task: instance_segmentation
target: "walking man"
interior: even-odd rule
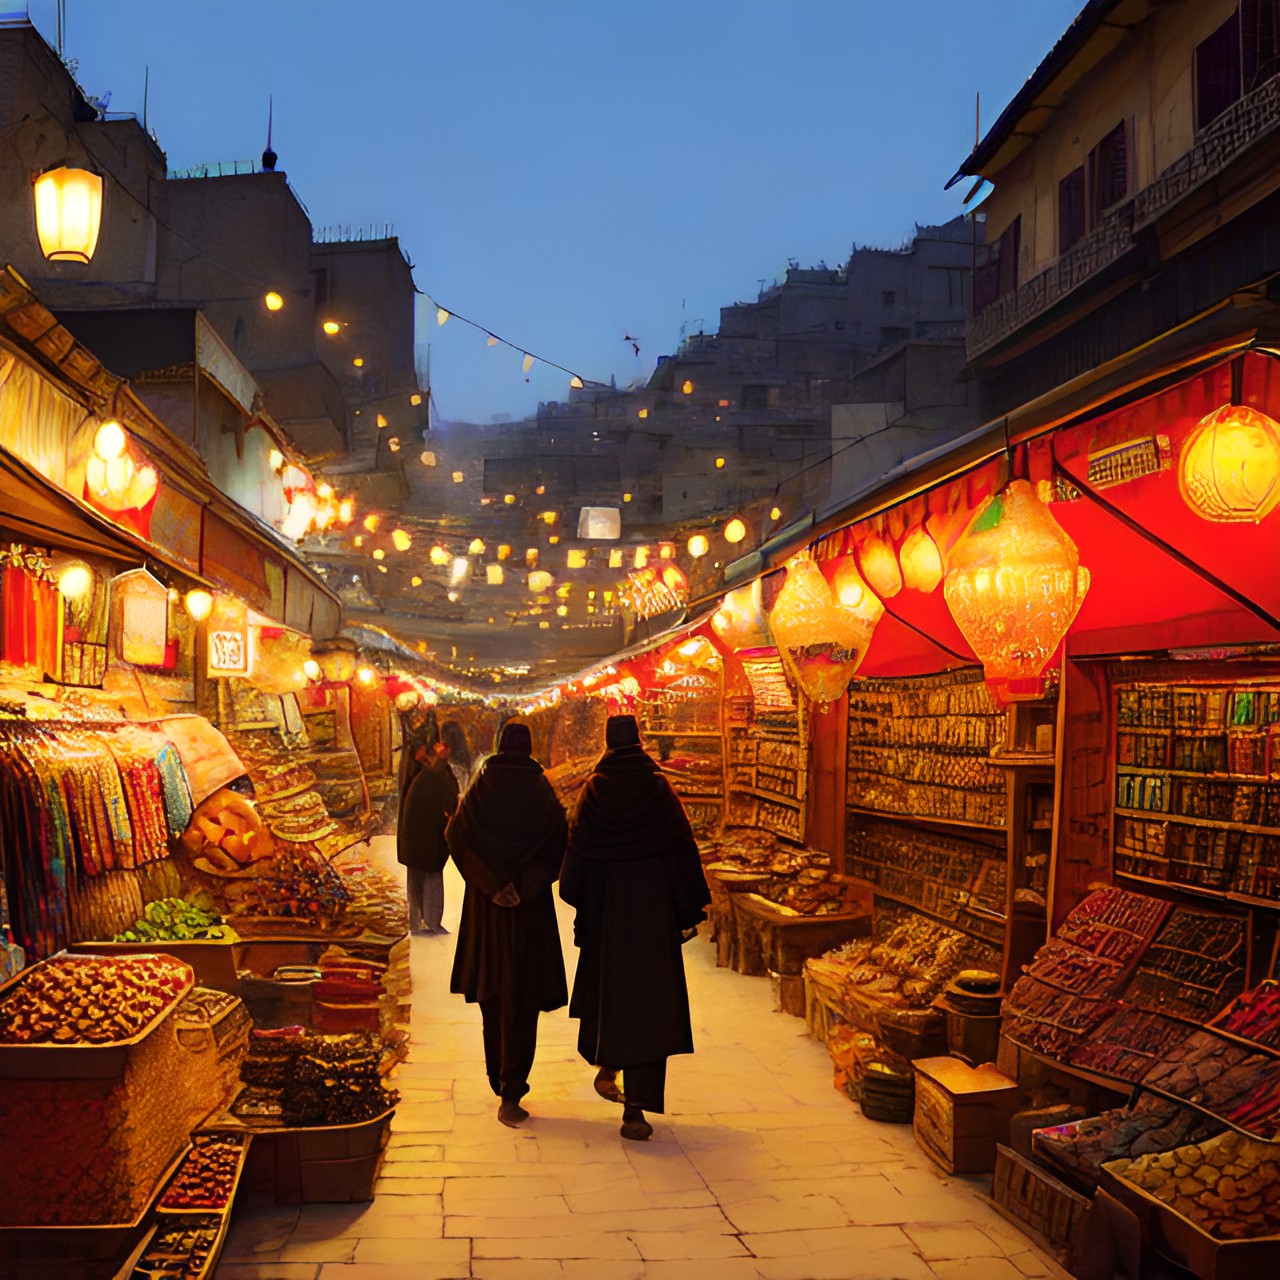
[[[552,891],[564,854],[567,827],[564,811],[538,763],[533,760],[531,735],[527,724],[512,722],[502,728],[496,753],[488,758],[468,789],[446,832],[449,850],[465,881],[464,901],[450,990],[481,1006],[487,1077],[499,1100],[498,1120],[512,1128],[529,1117],[522,1105],[535,1052],[538,1015],[561,1007],[567,1002],[567,988]]]
[[[576,908],[575,942],[580,952],[569,1016],[580,1019],[578,1053],[598,1070],[594,1086],[600,1095],[623,1104],[622,1137],[645,1141],[653,1131],[643,1112],[663,1113],[667,1056],[694,1051],[681,944],[704,918],[710,896],[690,825],[677,795],[655,761],[642,748],[635,718],[612,716],[606,726],[606,750],[587,781],[576,805],[560,886],[561,899]]]
[[[443,742],[437,740],[428,745],[417,743],[407,787],[400,800],[400,811],[397,829],[397,858],[407,869],[407,890],[411,933],[437,936],[447,932],[442,923],[444,901],[443,870],[448,854],[444,828],[457,807],[459,795],[458,787],[449,765],[449,749]]]

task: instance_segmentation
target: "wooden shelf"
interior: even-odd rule
[[[1157,766],[1142,766],[1127,764],[1116,764],[1117,773],[1135,774],[1145,776],[1156,775],[1193,778],[1201,780],[1240,783],[1248,785],[1260,785],[1268,783],[1280,783],[1280,778],[1274,778],[1264,775],[1247,775],[1235,773],[1209,772],[1176,769]]]
[[[1053,768],[1055,764],[1055,756],[1053,752],[1045,753],[1018,751],[1004,751],[993,754],[988,757],[990,763],[998,767],[1034,767]]]
[[[720,730],[685,730],[658,728],[651,726],[641,725],[640,729],[641,735],[683,738],[722,738]]]
[[[1181,825],[1198,826],[1220,830],[1228,830],[1246,833],[1280,837],[1280,828],[1271,827],[1184,815],[1157,810],[1146,810],[1115,807],[1115,815],[1135,818],[1146,821],[1165,821],[1177,823]]]
[[[1145,726],[1132,726],[1116,725],[1117,734],[1125,733],[1145,735],[1173,735],[1184,738],[1193,737],[1224,737],[1229,731],[1226,727],[1214,729],[1179,727],[1171,726],[1160,728]],[[1252,726],[1233,726],[1242,731],[1248,731]]]
[[[738,794],[750,795],[756,798],[779,803],[798,809],[803,808],[803,802],[797,797],[784,795],[756,787],[747,787],[731,784],[729,790]]]
[[[933,911],[916,901],[895,893],[863,879],[851,876],[846,879],[869,889],[875,897],[884,898],[958,932],[969,934],[999,951],[999,944],[984,934],[976,930],[962,918],[968,913],[1004,926],[1007,919],[1002,915],[998,916],[981,908],[976,909],[969,903],[960,903],[957,918],[949,918]]]
[[[1255,908],[1280,912],[1280,899],[1263,898],[1230,890],[1223,890],[1146,876],[1139,873],[1115,870],[1115,878],[1158,887],[1174,892],[1184,893],[1222,903],[1238,905],[1251,909]]]
[[[848,812],[896,821],[918,824],[933,824],[956,828],[965,828],[970,830],[996,832],[1003,834],[1007,831],[1004,825],[986,824],[960,819],[928,815],[902,813],[894,811],[880,810],[854,805],[846,805]]]

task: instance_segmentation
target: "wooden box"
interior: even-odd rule
[[[935,1057],[914,1061],[915,1089],[914,1131],[918,1144],[939,1165],[949,1173],[989,1172],[994,1168],[997,1141],[1006,1136],[1009,1119],[1016,1107],[1019,1086],[988,1064],[974,1068],[952,1057]]]
[[[1126,1159],[1103,1164],[1103,1179],[1099,1187],[1134,1212],[1141,1223],[1144,1242],[1158,1253],[1188,1270],[1201,1280],[1255,1280],[1280,1273],[1280,1236],[1268,1236],[1245,1240],[1219,1239],[1118,1174],[1132,1162]]]
[[[751,974],[775,973],[787,977],[800,977],[805,960],[819,956],[856,938],[870,936],[872,918],[869,894],[864,911],[808,916],[778,905],[755,893],[733,893],[732,898],[738,937],[738,971]]]
[[[341,1203],[371,1199],[395,1113],[393,1109],[358,1124],[309,1128],[287,1128],[256,1133],[250,1151],[247,1183],[255,1189],[273,1195],[277,1203]]]
[[[227,926],[230,935],[226,938],[182,941],[126,942],[85,942],[72,944],[67,950],[77,954],[132,956],[159,954],[171,956],[188,964],[194,972],[196,985],[238,995],[239,982],[236,965],[236,951],[239,941]]]
[[[1040,1245],[1061,1260],[1074,1235],[1082,1229],[1091,1201],[1068,1187],[1047,1171],[1003,1144],[997,1144],[993,1177],[992,1195],[998,1212],[1025,1231]]]

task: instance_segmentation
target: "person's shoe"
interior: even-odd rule
[[[500,1122],[509,1127],[517,1127],[529,1118],[530,1113],[517,1102],[505,1098],[500,1104],[497,1115]]]
[[[624,1106],[623,1119],[620,1131],[622,1137],[634,1141],[645,1141],[652,1135],[653,1131],[652,1125],[645,1119],[643,1112],[639,1107]]]
[[[600,1067],[594,1081],[594,1088],[598,1095],[607,1100],[616,1103],[622,1103],[623,1095],[617,1084],[617,1072]]]

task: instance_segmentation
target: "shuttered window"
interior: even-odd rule
[[[1238,10],[1212,34],[1197,46],[1194,57],[1196,108],[1196,129],[1202,130],[1231,106],[1241,95],[1241,22]]]
[[[1082,238],[1086,231],[1085,170],[1082,164],[1075,169],[1060,181],[1058,201],[1059,225],[1059,252],[1063,254]]]
[[[1087,161],[1090,228],[1096,227],[1107,210],[1124,199],[1128,193],[1129,158],[1126,122],[1122,122],[1106,135],[1090,153]]]

